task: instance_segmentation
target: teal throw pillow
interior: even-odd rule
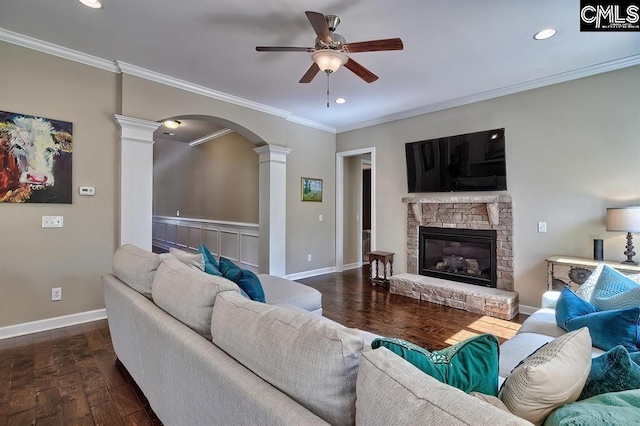
[[[594,287],[590,301],[599,311],[607,310],[622,309],[640,306],[640,285],[623,274],[610,267],[605,265]]]
[[[640,312],[640,307],[624,309],[594,312],[567,320],[565,325],[569,331],[577,330],[583,327],[587,327],[591,336],[593,346],[608,351],[619,345],[623,346],[630,352],[638,351],[638,347]]]
[[[478,392],[488,395],[497,396],[497,388],[499,369],[498,365],[499,351],[499,343],[495,335],[483,334],[466,340],[443,350],[430,352],[420,347],[400,339],[390,338],[376,338],[371,344],[373,349],[385,347],[406,360],[425,373],[442,382],[457,388],[467,393]]]
[[[204,244],[200,244],[199,251],[203,256],[205,264],[205,268],[204,270],[207,274],[221,276],[223,275],[219,268],[219,264],[215,257],[208,249]]]
[[[256,274],[251,271],[240,268],[231,261],[223,257],[220,257],[220,268],[223,276],[237,284],[241,290],[245,292],[251,300],[264,303],[265,301],[265,296],[263,288],[259,279]]]
[[[640,425],[640,389],[635,389],[626,391],[609,393],[598,395],[587,399],[562,406],[551,413],[545,421],[544,426],[589,426],[616,425],[623,426]]]
[[[556,305],[555,313],[557,325],[566,331],[570,331],[567,327],[566,322],[577,317],[596,312],[597,310],[594,306],[587,301],[583,299],[575,293],[566,285],[562,290],[557,302]]]
[[[602,355],[592,359],[592,366],[587,380],[578,400],[586,399],[598,395],[611,392],[618,392],[633,389],[640,389],[640,365],[633,361],[625,347],[621,346],[617,346]]]

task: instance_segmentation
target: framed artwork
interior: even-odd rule
[[[322,202],[323,186],[323,180],[314,178],[302,177],[301,180],[301,197],[302,201],[307,201]]]
[[[0,202],[11,203],[55,203],[72,204],[72,123],[63,121],[9,112],[0,111]]]

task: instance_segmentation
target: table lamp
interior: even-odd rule
[[[624,253],[628,259],[622,262],[624,264],[630,264],[635,265],[639,264],[632,259],[637,254],[633,251],[634,247],[632,241],[633,239],[632,232],[640,232],[640,206],[630,206],[632,207],[612,208],[607,208],[606,223],[606,230],[610,231],[627,232],[627,239],[626,250]]]

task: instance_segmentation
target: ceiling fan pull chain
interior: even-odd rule
[[[330,106],[329,97],[330,93],[329,78],[330,73],[328,72],[326,73],[327,77],[327,104],[326,104],[328,109]]]

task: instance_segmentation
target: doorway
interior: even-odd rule
[[[376,223],[375,206],[376,165],[375,154],[375,147],[371,147],[336,153],[336,270],[340,272],[346,269],[361,267],[363,263],[365,247],[365,239],[362,234],[369,235],[366,249],[373,251],[376,247],[375,230]],[[363,195],[365,186],[369,186],[369,214],[365,214],[365,199]],[[363,175],[364,167],[368,170],[367,175],[370,176],[369,185],[364,182]],[[363,232],[366,225],[369,232]]]

